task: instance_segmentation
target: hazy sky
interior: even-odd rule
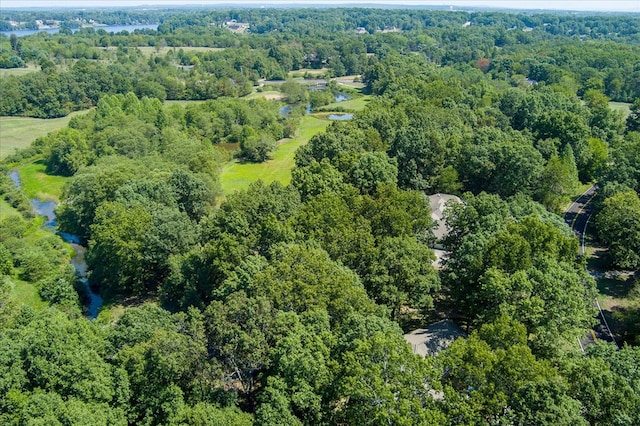
[[[226,5],[253,4],[285,4],[295,6],[303,6],[307,4],[331,4],[336,5],[372,3],[402,5],[438,5],[471,6],[482,7],[482,6],[530,9],[580,10],[585,11],[629,11],[640,12],[640,0],[558,0],[554,1],[544,0],[513,0],[509,1],[503,0],[262,0],[143,0],[8,0],[0,0],[0,7],[4,8],[23,7],[97,7],[102,6],[115,7],[149,5],[209,5],[222,4]]]

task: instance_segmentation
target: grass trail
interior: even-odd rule
[[[266,184],[276,181],[286,185],[291,181],[291,170],[294,165],[294,157],[297,149],[308,142],[314,135],[324,130],[332,122],[311,116],[304,116],[302,120],[297,136],[291,139],[281,141],[275,151],[272,159],[263,163],[243,163],[235,161],[226,164],[223,168],[220,177],[222,189],[225,195],[247,188],[249,184],[261,178]]]

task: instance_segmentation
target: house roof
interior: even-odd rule
[[[448,233],[444,220],[444,212],[446,209],[445,203],[451,199],[458,203],[462,203],[461,199],[455,195],[439,193],[429,196],[429,200],[432,218],[436,223],[436,227],[434,230],[434,234],[437,240],[441,240]]]

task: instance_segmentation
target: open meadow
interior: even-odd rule
[[[16,76],[20,76],[36,71],[40,69],[40,67],[33,64],[29,64],[25,67],[15,68],[0,68],[0,78],[11,75]]]
[[[326,111],[330,112],[335,111],[359,111],[363,110],[370,101],[372,96],[366,95],[354,98],[332,103],[319,108],[320,111]]]
[[[43,200],[52,200],[58,202],[62,194],[62,190],[65,183],[68,179],[68,177],[52,175],[46,173],[46,166],[42,160],[38,160],[24,165],[19,168],[19,173],[22,186],[22,189],[28,198],[37,198]]]
[[[50,132],[64,128],[73,116],[83,113],[87,111],[78,111],[70,114],[65,117],[50,119],[44,119],[25,117],[0,117],[0,160],[4,158],[18,150],[26,148],[37,138],[46,135]]]
[[[260,179],[267,183],[276,181],[286,185],[291,181],[291,170],[294,165],[294,157],[297,149],[308,142],[314,135],[324,130],[331,122],[327,120],[322,120],[311,115],[303,117],[296,138],[282,140],[274,152],[272,159],[262,163],[247,163],[235,161],[226,164],[222,169],[220,176],[220,180],[223,192],[226,195],[247,188],[249,184]]]

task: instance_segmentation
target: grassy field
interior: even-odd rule
[[[274,90],[268,90],[260,92],[255,92],[244,97],[244,99],[255,99],[264,98],[268,100],[277,99],[275,100],[283,99],[285,96],[282,92]]]
[[[48,304],[38,295],[38,290],[34,284],[16,279],[11,281],[12,285],[11,294],[13,298],[17,303],[26,305],[37,310],[44,309]]]
[[[360,97],[359,97],[329,104],[321,108],[322,111],[332,111],[337,108],[341,108],[345,110],[360,111],[364,109],[371,99],[371,95],[365,95]]]
[[[287,75],[291,78],[303,78],[305,74],[311,75],[314,76],[319,76],[327,72],[329,70],[327,69],[318,69],[302,68],[302,69],[290,71]]]
[[[291,169],[293,168],[295,152],[300,146],[306,144],[312,136],[326,129],[330,121],[317,118],[313,116],[305,116],[302,120],[298,134],[295,138],[282,141],[276,149],[271,160],[258,164],[252,163],[230,162],[223,167],[220,177],[223,193],[228,194],[247,188],[249,184],[261,178],[266,184],[276,181],[286,185],[291,181]]]
[[[64,184],[68,178],[60,176],[53,176],[45,173],[46,166],[43,161],[39,160],[25,165],[19,168],[19,173],[22,185],[22,189],[28,198],[37,198],[47,200],[51,199],[55,201],[59,201]]]
[[[4,68],[0,68],[0,78],[11,75],[18,76],[24,75],[31,72],[37,71],[41,68],[30,63],[27,67],[21,68],[10,68],[8,69]]]
[[[11,287],[10,294],[12,299],[19,304],[25,304],[37,310],[46,307],[47,303],[42,300],[38,293],[38,290],[34,284],[20,280],[16,278],[10,278]],[[0,198],[0,219],[20,217],[20,213],[16,210],[6,203],[4,199]],[[48,232],[35,228],[27,231],[29,233]]]
[[[53,119],[42,119],[22,117],[0,117],[0,160],[13,153],[17,149],[23,149],[27,147],[37,138],[45,135],[52,131],[59,130],[66,126],[72,117],[76,115],[85,113],[87,111],[77,111],[65,117]]]
[[[620,102],[609,102],[609,107],[617,111],[621,111],[626,119],[630,113],[630,105],[632,104]]]
[[[338,84],[354,88],[358,88],[360,89],[365,87],[366,85],[363,83],[359,81],[353,81],[360,78],[360,76],[356,75],[349,75],[351,76],[346,76],[338,77],[335,79],[338,83]]]
[[[0,220],[11,217],[18,217],[20,216],[19,212],[10,206],[4,199],[5,198],[0,198]]]

